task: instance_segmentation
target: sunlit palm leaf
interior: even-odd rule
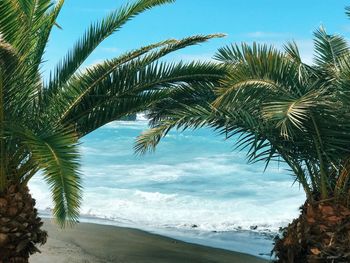
[[[82,195],[81,191],[82,187],[79,172],[79,154],[76,134],[68,129],[64,130],[58,130],[51,134],[47,131],[40,135],[33,133],[25,126],[8,123],[6,132],[30,153],[30,157],[34,164],[40,168],[43,172],[45,179],[49,185],[52,195],[54,203],[53,213],[60,225],[64,226],[66,222],[71,223],[76,222],[79,216],[79,211]]]
[[[48,85],[50,89],[55,89],[67,81],[76,71],[97,46],[104,40],[112,34],[121,28],[124,24],[137,15],[153,7],[167,3],[175,2],[173,0],[138,0],[134,3],[125,5],[125,6],[111,13],[104,19],[91,25],[87,31],[83,36],[60,62],[53,73],[52,79]]]
[[[349,53],[349,47],[347,41],[342,37],[338,35],[328,35],[323,26],[314,32],[315,39],[314,41],[316,54],[315,57],[315,63],[322,68],[330,73],[330,77],[334,78],[337,73],[339,69],[338,66],[339,60],[343,56]]]

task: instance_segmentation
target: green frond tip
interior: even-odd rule
[[[46,158],[46,164],[43,168],[45,179],[49,185],[51,191],[54,204],[53,214],[58,224],[62,227],[72,225],[78,221],[79,215],[79,208],[81,204],[82,192],[81,176],[79,171],[80,165],[80,156],[78,148],[77,137],[75,133],[68,130],[66,131],[60,131],[60,133],[45,138],[44,145],[47,147],[39,149],[42,157]]]
[[[176,0],[148,0],[144,1],[141,2],[145,2],[147,4],[151,7],[158,5],[166,4],[175,3]]]
[[[147,153],[148,152],[154,152],[156,147],[162,138],[165,137],[171,128],[171,125],[170,127],[166,125],[160,125],[162,126],[155,127],[144,132],[139,136],[137,138],[134,148],[136,154],[143,155]]]
[[[78,138],[76,132],[70,127],[56,127],[52,130],[33,131],[27,126],[12,122],[6,122],[5,136],[9,136],[15,140],[19,148],[25,153],[23,162],[29,163],[35,171],[40,170],[44,179],[47,183],[50,189],[54,206],[53,210],[53,214],[56,220],[61,227],[65,227],[67,225],[71,225],[79,219],[79,208],[81,203],[82,193],[82,187],[80,171],[80,156]],[[26,183],[31,179],[31,175],[27,178],[23,178]],[[27,158],[26,155],[27,152],[31,153]]]
[[[207,35],[209,39],[210,38],[223,38],[227,36],[227,34],[223,33],[213,33],[215,34],[211,34]]]
[[[346,16],[347,15],[350,19],[350,6],[347,6],[345,9]]]
[[[68,81],[97,47],[107,38],[117,31],[121,29],[125,24],[136,16],[159,5],[175,2],[173,0],[138,0],[126,4],[120,8],[111,12],[103,19],[94,23],[92,23],[84,35],[80,38],[69,52],[60,61],[52,73],[48,86],[50,88],[57,88]]]
[[[287,42],[283,47],[285,51],[287,56],[288,56],[292,59],[299,63],[301,63],[302,62],[300,53],[297,45],[295,41],[291,41],[293,42]]]
[[[338,68],[339,59],[341,59],[345,54],[349,54],[350,51],[349,46],[345,38],[339,35],[332,35],[327,33],[324,27],[320,27],[319,29],[314,32],[314,42],[316,54],[315,59],[316,64],[324,68],[335,67],[333,68]]]

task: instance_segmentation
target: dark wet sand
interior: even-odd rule
[[[44,228],[49,232],[49,238],[47,244],[40,248],[43,253],[34,255],[30,259],[30,263],[108,263],[158,263],[162,262],[169,263],[229,263],[258,263],[269,262],[262,259],[252,256],[240,253],[219,249],[212,248],[188,243],[134,229],[111,226],[83,223],[78,224],[72,229],[61,230],[49,221],[45,221]]]

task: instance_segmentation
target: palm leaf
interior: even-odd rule
[[[2,0],[4,1],[0,1],[0,27],[1,37],[7,42],[11,44],[15,43],[19,36],[16,34],[21,31],[22,25],[22,21],[19,17],[21,12],[20,7],[18,1],[6,0]]]
[[[167,90],[175,89],[185,83],[192,85],[198,82],[202,83],[206,82],[214,81],[223,70],[215,64],[208,63],[172,64],[165,64],[161,63],[147,66],[140,70],[138,66],[134,68],[129,64],[113,74],[98,87],[101,91],[97,91],[80,102],[71,112],[66,121],[68,123],[77,123],[80,131],[85,134],[94,130],[103,125],[124,115],[150,109],[153,104],[169,96]],[[80,120],[85,120],[83,126]],[[86,121],[87,117],[92,121]],[[100,96],[98,94],[109,94]],[[109,92],[105,92],[108,88]]]
[[[91,25],[87,31],[67,54],[59,63],[53,73],[53,75],[48,86],[51,89],[55,89],[64,83],[69,80],[69,79],[83,63],[86,59],[102,41],[121,28],[124,24],[137,15],[149,9],[162,4],[174,2],[174,0],[138,0],[132,4],[128,4],[121,8],[111,13],[104,19]]]
[[[327,34],[327,33],[323,27],[322,27],[317,30],[314,33],[315,38],[314,42],[316,54],[315,57],[315,61],[316,65],[329,70],[336,71],[338,70],[338,66],[339,60],[343,56],[349,53],[349,47],[346,40],[342,37],[338,35],[331,35]]]
[[[33,66],[33,72],[38,71],[40,66],[43,62],[43,57],[45,50],[46,46],[47,46],[50,34],[54,26],[58,26],[56,20],[63,6],[65,0],[59,0],[54,7],[53,7],[45,13],[42,19],[41,26],[37,29],[35,42],[32,46],[31,59],[31,63]]]
[[[69,129],[62,129],[50,134],[36,134],[26,127],[18,124],[8,123],[6,131],[11,137],[16,139],[19,144],[24,146],[28,150],[31,159],[35,164],[43,173],[44,177],[48,184],[52,194],[54,205],[53,213],[60,225],[64,226],[66,222],[71,223],[76,222],[79,216],[79,208],[81,201],[81,181],[79,171],[79,154],[76,134]],[[25,179],[29,180],[30,178]]]
[[[114,101],[122,101],[123,97],[132,98],[143,96],[143,93],[149,90],[158,90],[162,88],[174,86],[185,82],[189,83],[210,81],[218,78],[223,73],[223,68],[211,63],[175,64],[151,63],[159,58],[175,50],[207,40],[214,36],[210,35],[187,38],[173,43],[173,41],[150,46],[96,66],[92,70],[88,69],[84,75],[76,77],[65,90],[65,92],[59,94],[59,101],[55,100],[53,104],[66,111],[57,119],[65,123],[75,123],[79,118],[83,118],[93,112],[96,114],[101,113],[99,121],[96,121],[93,130],[108,122],[117,119],[123,111],[118,112],[117,103],[114,108],[102,106],[109,105]],[[139,58],[137,58],[153,48],[166,44],[164,48]],[[107,115],[102,113],[109,111],[108,118],[102,119]],[[145,99],[145,109],[150,101]],[[132,112],[133,112],[141,106],[137,104]],[[88,129],[89,133],[92,128]]]

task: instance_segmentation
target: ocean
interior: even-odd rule
[[[305,200],[305,195],[290,173],[283,164],[274,163],[264,172],[264,163],[248,164],[244,153],[234,149],[234,139],[227,140],[206,127],[199,130],[181,132],[173,131],[161,141],[155,153],[151,153],[144,156],[136,156],[133,151],[134,138],[147,128],[147,121],[140,115],[137,121],[120,121],[111,123],[88,135],[81,141],[83,182],[84,190],[81,221],[138,228],[154,233],[165,235],[189,242],[243,252],[267,258],[272,248],[273,238],[278,232],[279,228],[285,226],[299,214],[299,208]],[[52,205],[48,187],[40,175],[36,175],[30,183],[30,188],[42,216],[48,216]]]

